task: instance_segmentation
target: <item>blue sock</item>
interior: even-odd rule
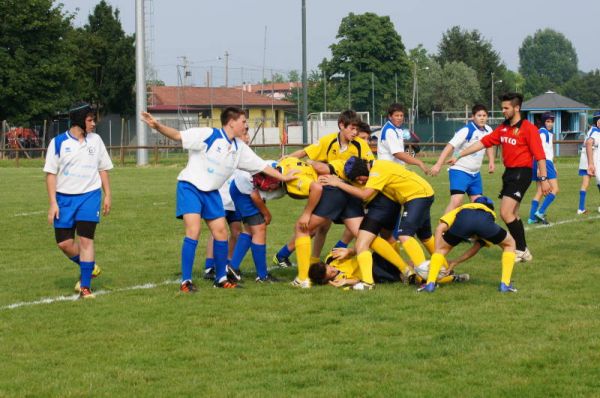
[[[251,245],[251,236],[246,233],[241,233],[239,236],[235,246],[230,264],[233,269],[239,270],[242,261],[245,256]]]
[[[214,267],[214,258],[206,258],[205,261],[205,269],[209,269]]]
[[[80,257],[79,255],[75,255],[75,256],[68,258],[72,261],[78,265],[80,264]]]
[[[266,278],[268,274],[266,260],[266,244],[259,244],[251,243],[251,250],[256,270],[257,274],[261,279]]]
[[[586,193],[588,192],[581,190],[579,194],[579,210],[585,210]]]
[[[537,219],[535,217],[535,213],[537,212],[539,205],[539,201],[535,200],[533,200],[531,204],[530,214],[529,215],[529,219],[533,220]]]
[[[547,209],[554,200],[556,196],[552,193],[549,193],[545,198],[539,210],[539,213],[544,214],[545,214]]]
[[[347,248],[348,246],[349,245],[341,240],[339,240],[334,246],[334,248]]]
[[[91,287],[91,283],[93,268],[94,270],[95,261],[87,262],[80,261],[80,266],[81,278],[80,282],[80,286],[89,288]]]
[[[192,280],[192,274],[195,256],[196,249],[199,241],[186,237],[185,237],[182,244],[181,261],[182,281]]]
[[[224,277],[226,277],[226,272],[228,249],[228,240],[220,241],[214,239],[214,248],[215,274],[215,281],[217,282]]]
[[[284,258],[288,258],[292,253],[289,249],[287,245],[287,244],[281,248],[277,254],[277,258],[280,260]]]

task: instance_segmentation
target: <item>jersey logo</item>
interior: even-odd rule
[[[214,174],[215,170],[214,168],[209,168],[211,167],[207,168],[208,173],[212,174],[213,172]]]
[[[89,155],[94,155],[96,153],[96,149],[93,147],[89,147],[88,150]]]
[[[507,143],[511,145],[517,145],[517,140],[514,138],[513,138],[502,136],[500,139],[501,143]]]
[[[66,147],[65,149],[65,153],[70,153],[71,152],[71,148],[70,147]]]
[[[521,198],[522,196],[520,192],[518,191],[513,194],[517,197]]]
[[[513,132],[513,135],[518,136],[520,128],[519,130],[519,128],[515,128]]]

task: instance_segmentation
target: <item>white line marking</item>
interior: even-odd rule
[[[588,216],[582,215],[578,218],[570,219],[558,221],[556,222],[552,222],[551,221],[549,225],[541,225],[529,226],[524,229],[527,231],[536,229],[540,229],[549,228],[555,226],[566,224],[577,222],[580,222],[590,220],[600,219],[600,215],[592,216]]]
[[[42,210],[41,211],[27,212],[21,213],[17,213],[12,216],[16,217],[20,217],[36,215],[44,214],[47,211]]]
[[[168,204],[168,202],[153,202],[153,206],[163,206]]]

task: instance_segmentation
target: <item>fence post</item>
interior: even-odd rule
[[[20,150],[18,149],[16,149],[16,158],[15,156],[16,163],[16,167],[19,168],[19,164]]]
[[[157,165],[159,156],[158,147],[156,144],[154,147],[154,166],[156,166]]]

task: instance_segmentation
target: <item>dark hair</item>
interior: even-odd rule
[[[90,115],[95,116],[95,112],[89,103],[82,101],[74,103],[69,111],[69,116],[70,126],[79,126],[86,134],[86,126],[85,119]]]
[[[242,109],[238,107],[227,107],[222,111],[220,116],[221,124],[223,127],[227,125],[230,120],[237,120],[241,115],[245,115],[245,111]]]
[[[361,120],[355,111],[353,110],[348,109],[340,113],[339,117],[338,118],[338,125],[341,124],[345,127],[349,126],[350,125],[354,125],[358,126],[361,121]]]
[[[364,122],[365,121],[360,121],[357,126],[358,133],[359,132],[365,132],[369,134],[370,136],[371,132],[371,129],[368,123]]]
[[[392,103],[388,108],[387,114],[390,116],[394,113],[399,111],[406,115],[406,109],[403,104],[397,103]]]
[[[489,114],[488,110],[486,106],[482,104],[475,104],[472,108],[472,115],[474,115],[480,111],[485,111],[486,114]]]
[[[508,93],[504,94],[500,97],[502,102],[506,101],[510,101],[513,107],[519,106],[519,109],[522,105],[523,99],[523,95],[519,93],[510,92],[512,93]]]
[[[327,270],[327,265],[322,262],[317,262],[319,263],[314,263],[310,265],[308,274],[311,281],[316,284],[321,285],[326,284],[328,281],[325,279]]]
[[[369,176],[369,169],[367,164],[367,160],[359,158],[355,156],[351,156],[346,162],[344,166],[344,173],[350,181],[354,181],[357,177],[362,176]]]

